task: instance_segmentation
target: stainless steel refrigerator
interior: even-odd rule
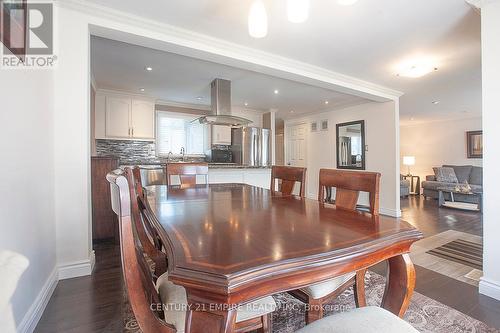
[[[233,159],[236,164],[251,166],[271,166],[271,131],[267,129],[263,129],[254,127],[246,127],[240,128],[232,129],[232,149]]]

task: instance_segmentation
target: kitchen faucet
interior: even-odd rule
[[[182,156],[182,161],[185,162],[185,148],[183,147],[181,147],[181,151],[180,153]]]

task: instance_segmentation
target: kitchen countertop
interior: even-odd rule
[[[120,167],[133,166],[139,166],[146,169],[151,168],[149,169],[154,169],[165,166],[166,162],[154,161],[120,161]],[[269,165],[264,167],[262,166],[256,166],[240,165],[232,163],[208,163],[209,169],[270,169]],[[175,161],[171,163],[176,163]]]

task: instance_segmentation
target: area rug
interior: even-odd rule
[[[489,327],[485,324],[447,306],[418,293],[414,293],[410,306],[404,318],[408,322],[420,332],[437,333],[499,333],[500,331]],[[277,309],[272,316],[272,333],[289,333],[297,330],[305,325],[305,304],[286,293],[281,293],[273,296],[277,304]],[[379,305],[383,296],[385,284],[385,278],[375,273],[368,271],[366,277],[366,292],[368,305]],[[341,311],[347,311],[355,307],[352,287],[345,292],[333,302],[325,306],[326,315]],[[140,332],[125,295],[124,318],[124,331],[136,333]]]
[[[477,287],[482,273],[482,237],[462,232],[449,230],[415,242],[412,246],[410,255],[414,264]]]

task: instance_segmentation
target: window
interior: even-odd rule
[[[157,156],[166,156],[170,151],[175,155],[180,154],[182,148],[185,148],[186,154],[195,155],[204,155],[208,145],[208,129],[207,125],[190,122],[198,117],[193,116],[168,112],[157,112],[156,133],[156,146]]]

